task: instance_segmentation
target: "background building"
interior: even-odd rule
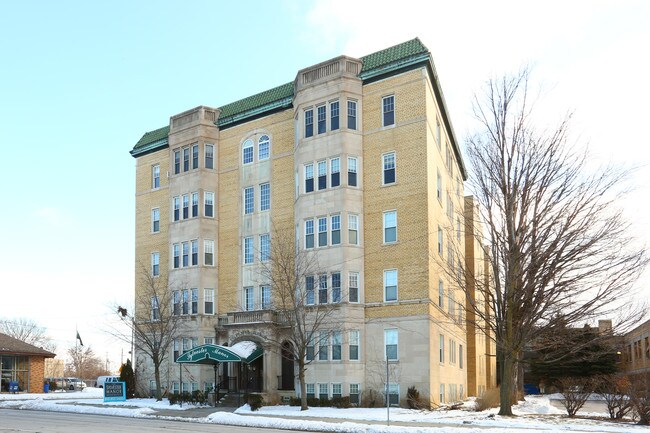
[[[313,304],[336,304],[337,327],[322,330],[310,351],[315,355],[307,371],[308,396],[350,396],[353,402],[385,389],[387,358],[389,365],[391,401],[404,403],[408,387],[413,386],[432,404],[455,401],[490,384],[492,371],[482,351],[490,346],[475,337],[478,328],[466,326],[464,283],[466,251],[482,251],[480,244],[466,247],[463,184],[466,173],[429,51],[417,38],[358,59],[342,56],[298,71],[294,81],[218,108],[199,107],[171,117],[169,126],[146,133],[130,152],[136,159],[136,269],[168,279],[173,301],[172,311],[183,320],[170,359],[204,343],[230,346],[249,341],[264,354],[244,366],[225,363],[217,373],[222,386],[232,387],[232,383],[265,392],[269,400],[296,394],[294,366],[282,357],[282,333],[273,325],[276,294],[262,273],[276,232],[293,231],[299,252],[318,257],[319,270],[308,281],[314,288]],[[215,374],[210,366],[168,363],[163,384],[173,391],[212,388]],[[150,381],[152,376],[146,360],[136,352],[135,361],[140,380]],[[136,296],[145,289],[136,275]],[[472,263],[483,258],[472,253]],[[486,369],[476,370],[482,361]]]
[[[17,383],[19,392],[39,393],[43,392],[44,380],[44,370],[45,360],[49,358],[55,358],[55,354],[43,349],[24,342],[2,333],[0,333],[0,392],[10,392],[10,383]]]

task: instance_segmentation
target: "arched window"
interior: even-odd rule
[[[249,139],[244,142],[243,147],[243,164],[249,164],[253,162],[253,157],[254,153],[253,148],[253,141]]]
[[[258,145],[258,160],[265,160],[269,158],[270,154],[270,140],[268,135],[263,135],[259,138]]]

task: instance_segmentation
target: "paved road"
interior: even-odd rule
[[[295,431],[209,424],[194,423],[153,419],[132,418],[113,416],[21,410],[0,409],[0,433],[116,433],[158,433],[162,432],[173,433],[208,433],[233,433],[290,432],[295,433]]]

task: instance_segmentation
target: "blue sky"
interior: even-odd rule
[[[633,181],[638,190],[624,205],[643,242],[650,240],[648,196],[650,181],[647,130],[650,62],[646,53],[650,44],[650,1],[449,2],[404,0],[399,2],[369,1],[170,1],[55,2],[28,1],[4,2],[0,16],[0,138],[3,166],[0,177],[6,195],[0,213],[0,317],[32,317],[48,328],[62,354],[74,341],[75,327],[96,352],[118,364],[122,347],[101,331],[114,303],[128,303],[132,297],[134,274],[134,161],[128,153],[144,132],[167,125],[170,116],[199,105],[219,106],[293,80],[298,70],[341,54],[359,57],[418,36],[432,53],[458,138],[462,141],[471,125],[471,96],[487,78],[533,64],[536,83],[543,89],[542,111],[550,123],[568,110],[574,110],[574,139],[591,147],[596,163],[610,160],[642,166]]]

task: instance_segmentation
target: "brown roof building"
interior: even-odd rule
[[[24,392],[39,393],[43,391],[44,367],[44,360],[47,358],[54,358],[56,354],[24,342],[2,333],[0,333],[0,362],[1,392],[10,392],[10,382],[17,382],[19,392]]]

